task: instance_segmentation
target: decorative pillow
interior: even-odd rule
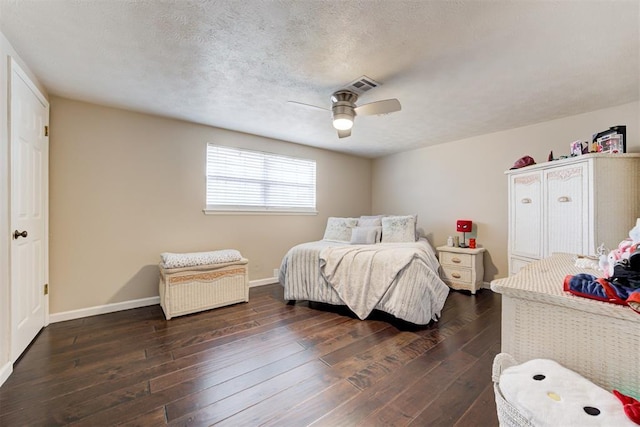
[[[408,215],[406,216],[391,216],[382,218],[382,243],[403,242],[416,242],[416,215]]]
[[[332,241],[345,242],[349,243],[351,241],[352,229],[357,226],[358,218],[348,218],[328,217],[327,224],[324,235],[323,240],[328,240]]]
[[[164,268],[178,268],[212,264],[224,263],[238,261],[242,259],[240,252],[234,249],[225,249],[227,250],[222,250],[207,252],[185,253],[162,253],[161,256]]]
[[[374,216],[361,216],[358,220],[358,226],[361,227],[366,227],[381,226],[381,220],[383,216],[381,215],[378,215]]]
[[[350,244],[374,244],[379,241],[379,237],[381,233],[382,227],[378,226],[379,227],[353,227],[352,231],[351,239]]]

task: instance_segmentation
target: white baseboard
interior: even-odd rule
[[[49,322],[54,323],[97,315],[153,305],[160,304],[160,298],[157,296],[140,299],[104,305],[69,311],[51,314],[49,317]],[[278,283],[278,278],[273,277],[264,279],[254,280],[249,282],[249,287],[255,287]]]
[[[9,362],[0,368],[0,386],[7,380],[12,372],[12,370],[13,364]]]
[[[270,278],[261,279],[250,281],[249,283],[249,287],[255,287],[279,283],[279,281],[277,277],[272,277]]]
[[[53,323],[70,320],[86,317],[114,312],[153,305],[159,304],[160,300],[159,295],[155,297],[151,297],[97,306],[81,309],[51,314],[49,317],[49,322]]]

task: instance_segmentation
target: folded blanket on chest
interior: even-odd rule
[[[347,306],[361,319],[365,319],[384,295],[395,279],[410,262],[416,258],[422,258],[424,262],[428,264],[425,253],[417,247],[408,247],[405,242],[402,246],[391,244],[333,247],[324,248],[320,254],[320,270],[323,277],[334,289]]]
[[[627,305],[635,311],[640,313],[640,289],[620,283],[610,279],[601,278],[588,274],[583,273],[575,275],[569,275],[565,277],[563,286],[564,290],[572,294],[583,297],[623,305]]]

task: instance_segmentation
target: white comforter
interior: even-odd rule
[[[426,324],[438,318],[450,289],[440,279],[438,271],[439,265],[433,249],[425,239],[414,243],[363,245],[354,245],[325,241],[303,243],[289,250],[283,259],[280,271],[280,283],[285,287],[285,298],[291,300],[305,300],[323,302],[336,305],[346,305],[363,320],[375,308],[415,324]]]

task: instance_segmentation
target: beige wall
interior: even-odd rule
[[[539,163],[546,161],[552,149],[555,157],[569,154],[569,143],[577,139],[588,140],[592,134],[614,125],[627,125],[627,152],[640,152],[640,117],[639,102],[616,107],[501,132],[466,139],[393,155],[375,160],[373,164],[372,213],[418,213],[418,225],[434,246],[444,245],[448,235],[461,235],[455,232],[455,219],[471,219],[474,223],[474,236],[479,244],[487,249],[485,257],[485,281],[506,276],[508,271],[507,258],[507,181],[504,171],[510,168],[517,159],[526,154],[530,155]]]
[[[503,173],[521,155],[530,154],[539,162],[545,160],[550,149],[558,156],[567,154],[569,143],[576,139],[588,139],[593,132],[615,124],[626,124],[628,128],[628,152],[640,152],[638,102],[580,115],[393,155],[373,161],[260,137],[60,98],[51,97],[50,177],[50,314],[157,295],[157,262],[162,251],[196,251],[235,247],[250,259],[250,280],[270,277],[288,248],[297,243],[321,238],[327,216],[356,216],[367,213],[419,213],[419,227],[435,246],[443,244],[448,235],[455,235],[455,219],[472,218],[479,244],[487,248],[485,282],[507,274],[507,233],[506,178]],[[204,215],[204,155],[207,142],[316,159],[318,163],[318,216],[241,215]]]
[[[322,238],[328,216],[356,216],[369,213],[371,202],[371,164],[370,160],[270,139],[56,97],[51,97],[50,171],[50,313],[56,313],[159,295],[157,285],[159,253],[167,251],[178,252],[236,248],[250,260],[250,280],[272,277],[287,249],[298,243]],[[317,160],[317,216],[261,215],[204,215],[205,171],[206,142],[260,150]]]

